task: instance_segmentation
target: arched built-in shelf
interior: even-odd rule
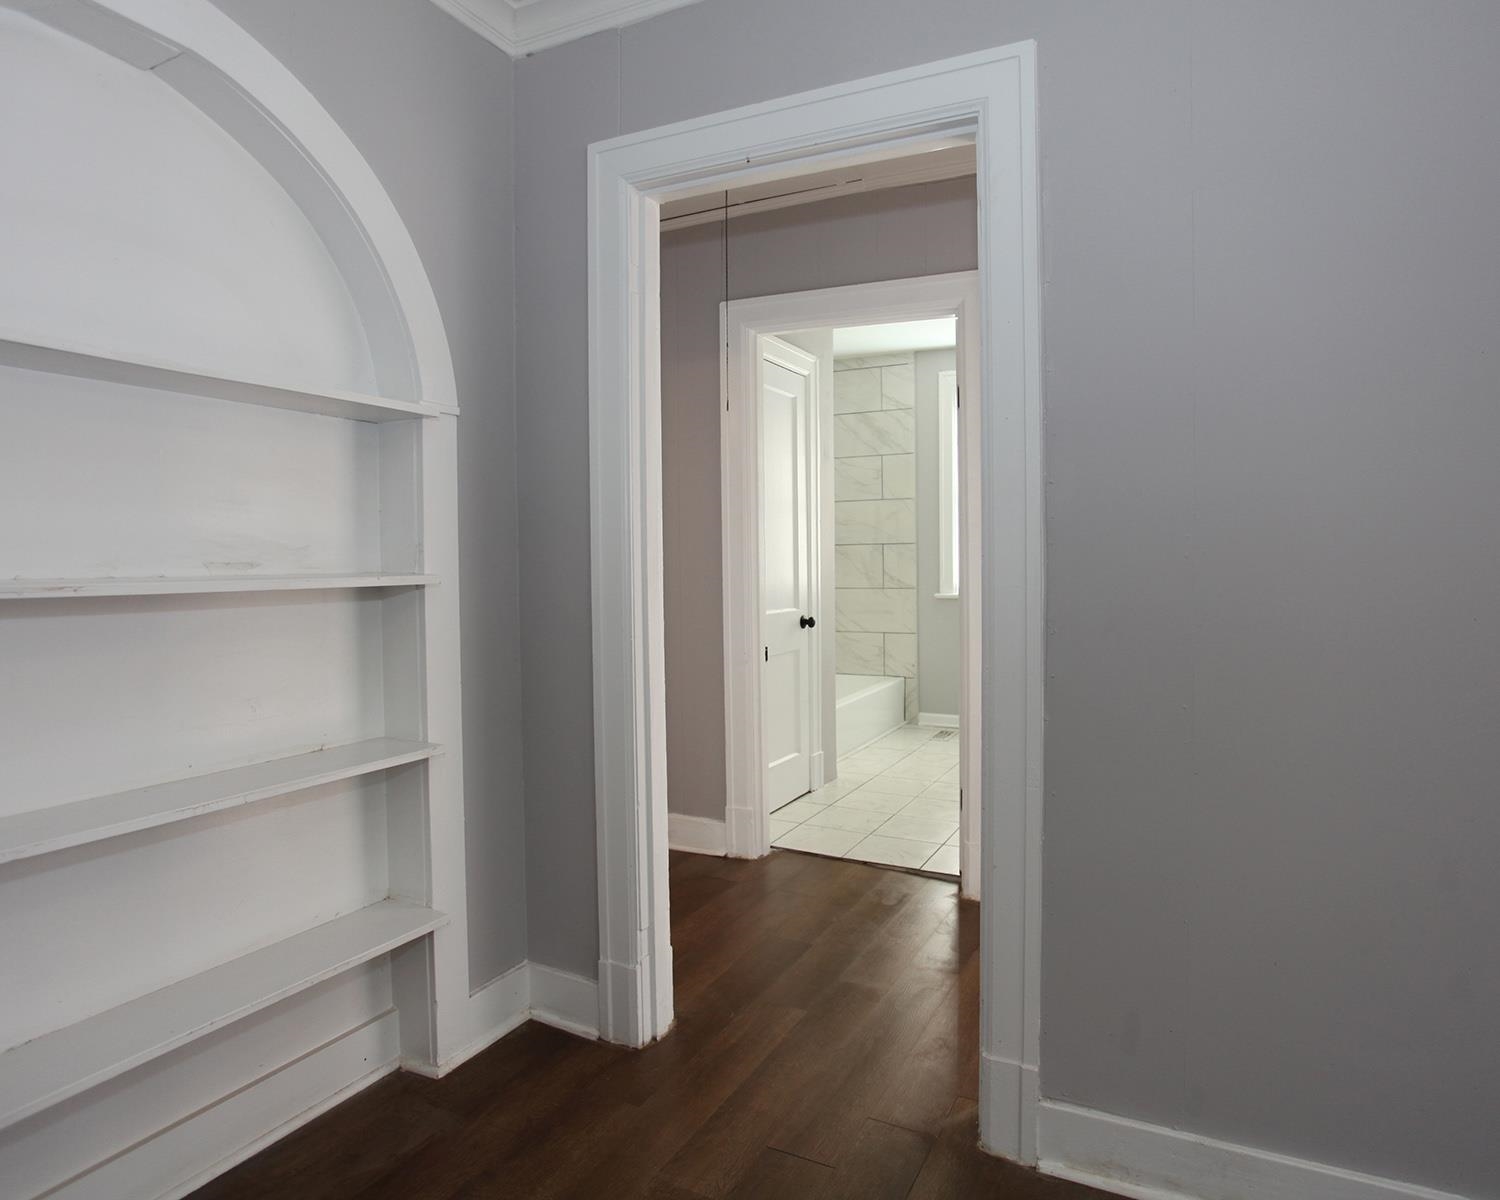
[[[387,899],[277,942],[0,1053],[0,1130],[188,1043],[430,933],[448,922],[446,914],[401,900]]]
[[[216,375],[193,367],[111,355],[97,350],[31,340],[0,334],[0,365],[10,367],[188,395],[371,422],[415,419],[457,413],[455,408],[335,390],[308,390],[262,381]]]
[[[479,992],[470,976],[458,657],[457,396],[448,338],[422,261],[390,198],[346,134],[291,73],[210,0],[50,0],[43,5],[0,0],[12,55],[0,77],[24,98],[16,63],[55,83],[60,106],[8,130],[13,160],[76,164],[77,172],[31,172],[34,187],[6,190],[1,239],[16,262],[0,295],[0,389],[16,435],[1,442],[6,503],[20,515],[0,549],[0,653],[17,682],[8,700],[10,815],[0,817],[0,945],[28,982],[0,1007],[0,1167],[5,1195],[183,1193],[318,1108],[400,1065],[438,1074],[514,1017],[510,985]],[[248,764],[187,776],[205,764]]]
[[[440,750],[435,744],[399,738],[383,737],[263,761],[218,772],[190,776],[157,784],[0,817],[0,864],[66,849],[281,796],[285,794],[432,758]]]
[[[434,575],[390,573],[356,573],[348,574],[193,576],[113,577],[0,580],[0,601],[105,597],[157,596],[289,591],[407,588],[432,586],[439,582]]]

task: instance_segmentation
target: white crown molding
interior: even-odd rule
[[[436,6],[513,58],[520,54],[516,33],[516,11],[507,0],[431,0]]]
[[[519,57],[605,29],[620,28],[692,3],[697,0],[433,0],[434,4],[512,57]]]

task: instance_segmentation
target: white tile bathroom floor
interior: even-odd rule
[[[916,870],[957,879],[959,872],[958,732],[906,725],[839,759],[838,779],[771,813],[771,834],[774,847]]]

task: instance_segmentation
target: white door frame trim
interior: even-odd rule
[[[977,141],[983,395],[989,397],[983,434],[983,794],[993,799],[984,818],[980,1132],[982,1144],[996,1153],[1034,1162],[1039,1031],[1042,637],[1042,497],[1040,463],[1039,249],[1034,42],[1024,42],[623,136],[589,146],[590,457],[595,770],[600,934],[600,1032],[607,1040],[641,1046],[667,1032],[674,1012],[668,907],[660,429],[659,198],[689,186],[710,187],[756,175],[789,175],[852,147],[968,129]]]
[[[979,274],[967,271],[736,300],[720,304],[721,341],[728,346],[728,366],[721,383],[721,488],[728,854],[756,858],[770,852],[769,813],[761,776],[752,766],[761,761],[758,578],[758,473],[756,457],[756,405],[755,362],[757,338],[771,333],[956,316],[959,322],[958,361],[963,394],[960,474],[965,483],[961,507],[963,573],[962,606],[962,787],[967,801],[961,841],[961,892],[972,899],[979,896],[980,740],[968,732],[982,727],[980,672],[969,665],[978,660],[982,584],[978,572],[980,537],[979,450],[981,426]],[[826,598],[834,589],[824,585],[820,595]],[[820,605],[821,619],[832,607]]]

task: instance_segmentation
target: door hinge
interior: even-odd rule
[[[961,408],[962,396],[962,391],[961,386],[956,386],[955,391],[955,401],[956,407]]]

